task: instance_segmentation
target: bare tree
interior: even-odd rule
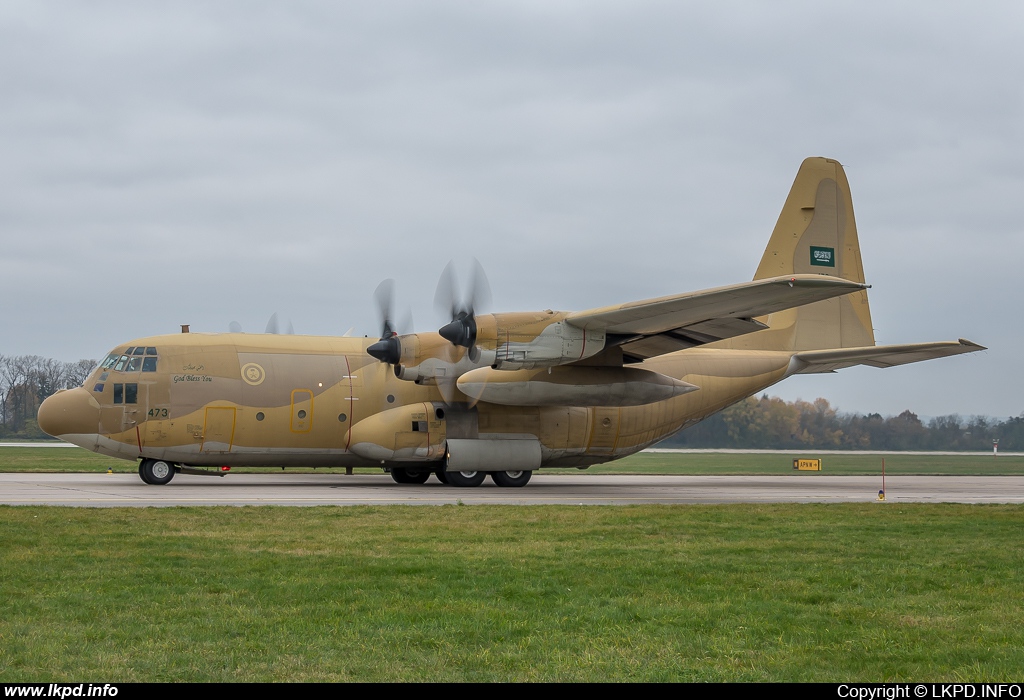
[[[65,363],[65,375],[64,388],[72,388],[82,386],[89,375],[98,364],[97,360],[83,359],[76,362],[71,362]]]
[[[0,354],[0,420],[5,427],[8,423],[8,401],[13,384],[13,374],[10,366],[12,358]]]
[[[36,396],[39,403],[60,389],[65,388],[67,372],[66,363],[48,358],[36,358],[37,361],[30,377],[33,381]]]

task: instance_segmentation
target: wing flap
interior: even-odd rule
[[[964,339],[950,341],[897,345],[887,345],[829,350],[804,351],[796,354],[793,358],[795,369],[792,374],[826,373],[857,365],[865,365],[882,368],[979,351],[988,348]]]
[[[711,320],[649,336],[608,336],[610,345],[619,345],[624,353],[634,360],[641,360],[756,331],[766,329],[767,325],[753,319],[737,319],[725,318]]]

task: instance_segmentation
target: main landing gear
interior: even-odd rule
[[[480,486],[488,474],[496,485],[500,487],[511,487],[516,488],[525,486],[530,480],[533,471],[502,471],[498,472],[466,471],[455,472],[447,471],[442,467],[432,472],[407,468],[393,467],[390,471],[392,479],[398,484],[424,484],[432,473],[442,484],[460,487],[473,487]]]
[[[403,484],[423,484],[428,480],[432,472],[430,471],[422,471],[404,468],[396,468],[391,468],[391,477],[396,483]]]
[[[501,487],[523,487],[529,482],[532,475],[532,471],[525,470],[521,471],[509,471],[491,472],[490,475],[495,484]]]
[[[139,465],[139,476],[145,483],[153,485],[161,485],[166,484],[171,481],[175,473],[174,465],[168,461],[149,459],[143,459]]]

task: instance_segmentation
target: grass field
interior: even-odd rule
[[[881,505],[746,505],[665,507],[438,507],[86,509],[0,506],[0,681],[508,681],[512,680],[745,681],[1019,680],[1024,663],[1024,508],[1019,506]]]
[[[793,455],[781,452],[776,454],[642,453],[604,465],[593,466],[584,473],[613,474],[730,474],[753,475],[794,473],[792,466]],[[104,472],[109,468],[118,473],[137,472],[137,463],[101,456],[83,449],[2,447],[0,451],[0,471],[63,472]],[[909,455],[896,454],[884,456],[887,474],[1006,475],[1024,475],[1024,455],[1004,455],[999,457],[972,455]],[[825,474],[863,475],[880,473],[882,456],[857,454],[827,454],[822,456]],[[551,470],[551,472],[581,473],[576,469]],[[239,469],[243,472],[267,471],[259,469]],[[367,469],[365,473],[379,473],[378,469]]]

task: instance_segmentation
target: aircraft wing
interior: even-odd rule
[[[988,349],[965,339],[955,341],[894,345],[888,345],[828,350],[820,350],[799,352],[792,358],[797,368],[793,374],[826,373],[857,365],[865,365],[883,368],[943,357],[973,352]]]
[[[812,274],[796,274],[757,280],[751,282],[572,313],[566,319],[570,324],[589,330],[603,330],[608,336],[608,346],[621,345],[624,355],[639,360],[760,330],[768,326],[753,318],[864,289],[870,286],[831,276]]]

